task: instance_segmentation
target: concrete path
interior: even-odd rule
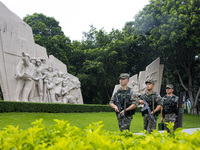
[[[194,134],[192,133],[198,129],[199,131],[200,129],[200,128],[191,128],[189,129],[183,129],[182,132],[185,132],[191,135]],[[160,133],[164,133],[164,131],[159,131]],[[138,134],[143,134],[141,133],[135,133]]]
[[[199,131],[200,129],[200,128],[191,128],[189,129],[183,129],[182,132],[187,132],[185,133],[194,134],[192,133],[198,129]]]

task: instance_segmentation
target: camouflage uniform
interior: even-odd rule
[[[153,91],[151,94],[148,94],[146,91],[142,96],[147,102],[148,103],[151,110],[151,111],[155,110],[158,105],[163,105],[163,102],[161,97],[158,93]],[[156,130],[157,121],[158,117],[158,115],[160,111],[157,112],[153,115],[156,121],[155,123],[152,119],[151,119],[149,114],[148,111],[144,111],[142,114],[143,116],[144,130],[146,130],[150,133],[154,130]]]
[[[117,94],[118,99],[121,104],[121,105],[124,109],[125,103],[124,104],[125,100],[127,102],[126,104],[126,108],[128,108],[131,104],[135,104],[137,107],[138,99],[136,95],[131,88],[127,87],[126,90],[122,90],[121,88],[116,92]],[[118,123],[120,131],[127,130],[129,130],[130,125],[133,118],[133,116],[132,116],[135,112],[135,110],[130,110],[132,111],[126,111],[125,115],[124,117],[120,117],[118,112],[116,112],[117,116]],[[116,105],[116,100],[114,96],[113,96],[110,101],[110,104],[113,103]]]
[[[173,94],[174,95],[170,96],[165,95],[163,98],[163,110],[164,118],[163,116],[164,122],[170,123],[169,122],[175,123],[177,119],[177,110],[178,98],[177,96]],[[168,131],[169,132],[168,128],[166,127],[166,123],[164,126],[164,129]]]

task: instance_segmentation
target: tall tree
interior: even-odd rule
[[[194,114],[197,114],[197,102],[199,94],[200,91],[199,82],[196,78],[197,74],[193,74],[193,71],[196,66],[195,57],[199,53],[200,49],[200,25],[199,27],[200,19],[200,1],[198,0],[151,0],[151,3],[144,8],[136,17],[134,26],[135,28],[134,32],[145,36],[147,41],[151,41],[150,47],[154,49],[155,52],[163,57],[163,60],[167,67],[172,73],[176,71],[178,78],[181,85],[188,93],[192,106]],[[199,92],[195,93],[193,91],[199,91]],[[196,97],[194,101],[194,96]]]
[[[153,60],[149,59],[142,59],[143,57],[138,61],[138,56],[144,56],[146,51],[148,48],[145,44],[144,37],[142,36],[127,35],[126,31],[115,30],[113,29],[110,33],[106,33],[103,29],[98,30],[93,26],[91,26],[91,29],[88,33],[84,32],[84,39],[82,42],[74,41],[72,43],[73,50],[72,51],[72,56],[70,62],[72,62],[73,66],[72,68],[79,78],[81,82],[83,88],[82,89],[83,97],[86,103],[96,103],[107,104],[112,95],[113,90],[115,85],[118,84],[118,80],[119,74],[123,72],[127,72],[133,75],[137,73],[141,70],[145,70],[145,65],[149,64]],[[76,56],[80,54],[80,58]]]
[[[71,43],[70,39],[66,37],[62,31],[58,21],[57,21],[52,17],[48,17],[42,14],[35,13],[32,15],[28,15],[23,19],[27,24],[31,26],[33,33],[35,42],[40,45],[45,47],[47,50],[47,54],[50,55],[52,54],[53,55],[57,58],[61,60],[63,63],[68,64],[68,58],[70,57],[71,49]]]

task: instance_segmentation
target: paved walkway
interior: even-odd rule
[[[185,132],[191,135],[192,134],[194,134],[192,133],[198,129],[199,131],[200,129],[200,128],[192,128],[188,129],[183,129],[182,132]],[[163,131],[159,131],[160,133],[164,133],[164,129]],[[138,134],[143,134],[141,133],[135,133]]]
[[[183,129],[182,132],[187,132],[185,133],[194,134],[192,133],[198,129],[199,131],[200,129],[200,128],[191,128],[189,129]]]

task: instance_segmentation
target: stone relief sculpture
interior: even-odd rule
[[[36,77],[35,84],[36,88],[38,92],[39,98],[39,102],[43,102],[43,97],[44,93],[43,88],[43,81],[45,77],[45,74],[43,73],[43,69],[41,60],[37,59],[39,60],[36,60],[35,69],[35,79]]]
[[[45,68],[44,64],[44,58],[42,63],[41,59],[38,59],[34,57],[32,58],[27,54],[22,53],[23,55],[22,60],[18,65],[16,69],[17,69],[16,78],[18,82],[16,90],[16,100],[19,101],[22,99],[27,102],[29,101],[31,102],[35,102],[34,98],[38,96],[39,98],[39,102],[54,103],[68,103],[79,104],[78,99],[82,96],[78,93],[81,93],[76,89],[80,89],[80,84],[79,80],[72,79],[69,75],[68,77],[68,73],[64,73],[57,68],[54,70],[52,66]],[[76,91],[75,93],[71,91]],[[27,86],[29,86],[28,90]],[[25,71],[27,72],[22,72]]]
[[[47,55],[45,48],[39,45],[35,44],[33,36],[31,27],[26,24],[23,20],[13,13],[0,1],[0,85],[3,95],[5,101],[16,101],[31,102],[62,103],[66,103],[83,104],[83,100],[80,87],[80,83],[77,77],[72,75],[67,72],[67,66],[60,61],[52,55]],[[65,81],[70,82],[65,86]],[[66,87],[66,93],[62,92]]]
[[[30,61],[30,56],[28,54],[22,53],[22,61],[20,61],[16,68],[16,74],[17,84],[15,93],[16,101],[20,101],[21,100],[25,102],[27,102],[33,85],[34,66]]]
[[[32,101],[34,97],[35,87],[35,82],[37,79],[35,77],[35,72],[36,58],[34,57],[30,59],[30,61],[33,65],[34,73],[32,78],[33,80],[33,82],[31,90],[29,97],[29,101]],[[22,90],[22,92],[23,92],[23,91]]]
[[[68,103],[79,104],[78,99],[82,96],[78,93],[81,93],[77,90],[80,89],[80,84],[79,80],[71,79],[68,73],[64,73],[57,68],[54,70],[52,66],[50,66],[46,68],[45,65],[45,59],[30,58],[29,54],[22,53],[22,61],[17,65],[16,70],[17,70],[16,75],[17,84],[16,93],[16,99],[17,101],[21,101],[21,99],[26,102],[30,101],[31,102],[35,102],[34,98],[39,96],[39,101],[37,102],[56,103]],[[42,62],[41,60],[43,60],[43,64]]]
[[[46,59],[44,58],[42,58],[38,60],[41,60],[42,64],[41,63],[41,68],[44,70],[46,67]]]
[[[133,89],[137,94],[139,91],[139,84],[137,82],[133,81],[132,82]]]
[[[77,104],[79,103],[78,99],[80,96],[78,90],[80,90],[80,82],[77,80],[73,80],[66,76],[66,78],[67,79],[63,80],[62,85],[61,93],[63,97],[63,103],[72,103]]]
[[[63,74],[63,72],[59,71],[58,70],[57,75],[55,78],[55,94],[57,102],[62,102],[62,98],[61,95],[62,97],[61,93],[62,83],[64,79]]]
[[[63,103],[68,103],[69,99],[71,98],[69,94],[69,91],[71,87],[70,86],[69,78],[68,78],[64,80],[63,81],[62,83],[61,94],[63,98]]]
[[[47,93],[48,97],[47,98],[49,103],[55,103],[56,101],[55,95],[55,91],[53,82],[50,78],[46,80],[47,82]]]

